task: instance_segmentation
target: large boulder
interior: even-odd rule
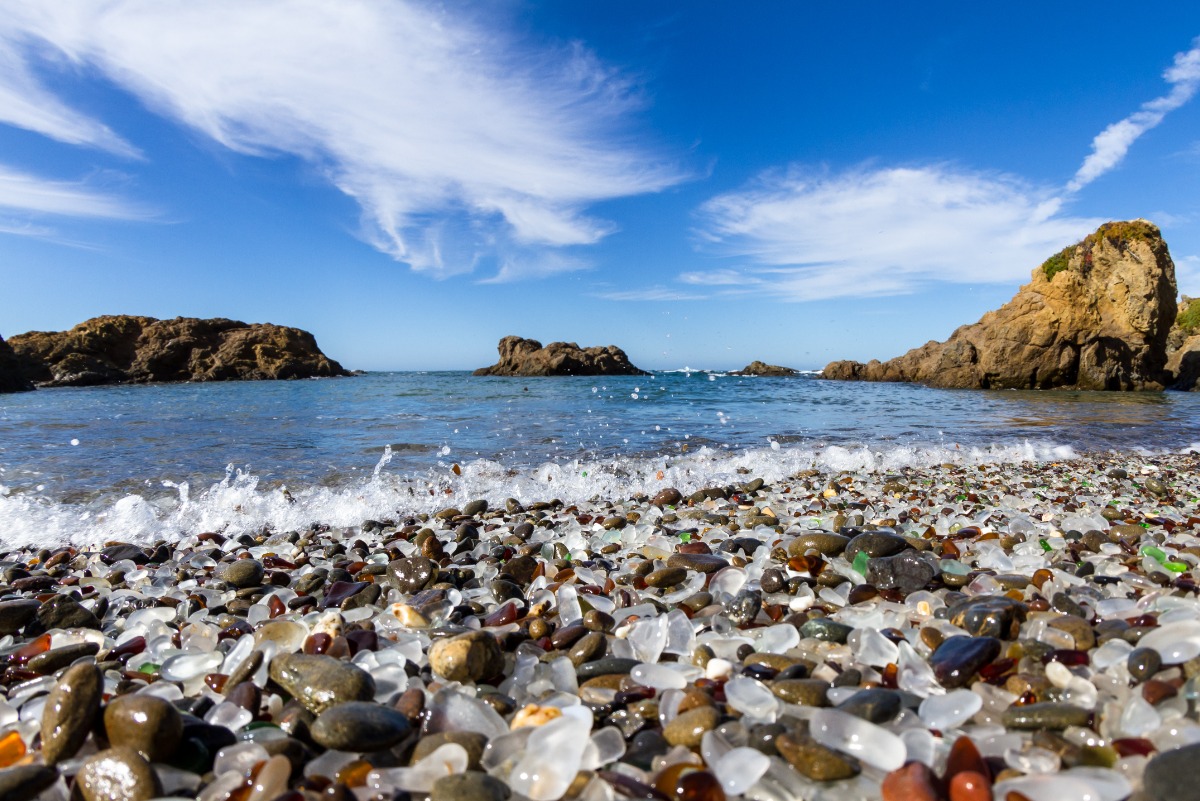
[[[475,370],[474,376],[532,376],[645,375],[649,374],[631,364],[623,350],[614,346],[580,348],[576,343],[553,342],[543,347],[539,341],[509,335],[501,339],[498,345],[499,360],[495,365]]]
[[[1067,247],[1034,270],[1031,282],[1020,288],[1011,302],[983,316],[979,322],[958,328],[945,343],[930,342],[888,362],[834,361],[823,370],[824,377],[833,379],[918,382],[938,387],[1011,389],[1158,390],[1172,383],[1167,369],[1167,337],[1176,316],[1175,268],[1158,228],[1145,220],[1107,223],[1076,245]]]
[[[740,370],[731,372],[731,375],[742,376],[775,377],[787,377],[794,376],[798,374],[796,370],[783,366],[767,364],[759,360],[755,360]]]
[[[24,374],[21,362],[8,343],[0,336],[0,393],[6,393],[26,391],[34,389],[33,385]]]
[[[80,386],[121,383],[286,379],[348,375],[347,371],[321,352],[312,334],[299,329],[269,324],[250,324],[224,319],[177,318],[170,320],[121,315],[92,318],[65,332],[31,332],[13,337],[8,341],[24,366],[24,374],[40,386]]]
[[[1168,358],[1167,367],[1172,379],[1171,388],[1188,391],[1200,390],[1200,299],[1195,299],[1184,296],[1181,301],[1175,324],[1170,333],[1168,341]]]

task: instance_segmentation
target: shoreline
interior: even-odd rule
[[[46,785],[74,775],[85,797],[118,772],[137,776],[150,795],[224,797],[245,782],[264,784],[260,797],[325,790],[326,780],[361,798],[401,790],[442,801],[458,798],[620,798],[619,790],[677,798],[680,785],[729,798],[990,798],[969,788],[947,796],[940,788],[966,785],[1018,791],[1033,799],[1083,785],[1104,797],[1142,785],[1195,782],[1200,734],[1194,706],[1200,669],[1200,456],[1108,454],[1057,462],[935,466],[865,474],[811,471],[768,483],[747,473],[737,487],[711,487],[688,500],[678,492],[568,504],[526,501],[491,511],[482,499],[425,516],[249,535],[191,534],[175,542],[6,553],[1,615],[7,704],[15,713],[0,733],[0,761]],[[181,740],[154,752],[144,726],[117,714],[133,703],[180,724]],[[98,687],[104,689],[83,713],[54,703]],[[49,748],[58,768],[42,769]]]

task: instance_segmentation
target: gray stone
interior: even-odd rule
[[[374,698],[375,684],[371,676],[357,666],[323,655],[293,654],[282,654],[273,658],[269,668],[270,677],[312,713],[319,714],[333,705],[353,701],[368,701]]]
[[[1147,764],[1143,776],[1143,793],[1144,801],[1179,801],[1196,797],[1197,789],[1200,785],[1200,744],[1192,744],[1156,754]]]
[[[232,562],[220,564],[216,573],[216,577],[236,588],[240,589],[260,586],[266,570],[260,561],[252,559],[238,559]]]
[[[898,589],[908,594],[922,589],[937,575],[938,569],[927,557],[915,551],[904,551],[892,556],[873,558],[868,562],[866,577],[868,582],[881,589]]]
[[[441,777],[435,782],[431,790],[430,801],[506,801],[511,795],[511,791],[505,783],[485,773],[473,771]]]
[[[31,801],[52,785],[58,779],[58,770],[42,765],[23,765],[0,770],[0,801]]]
[[[385,750],[400,742],[408,735],[410,728],[407,718],[399,711],[373,702],[351,701],[331,706],[318,716],[310,729],[313,740],[323,747],[339,751],[358,752],[371,752]]]

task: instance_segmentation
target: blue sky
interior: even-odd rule
[[[1147,217],[1163,227],[1185,293],[1200,294],[1200,5],[1146,3],[1135,12],[1115,3],[885,4],[576,2],[448,4],[363,0],[332,2],[0,0],[0,335],[62,329],[101,313],[218,317],[295,325],[313,331],[325,352],[354,369],[457,369],[488,365],[503,334],[621,346],[643,368],[738,367],[753,359],[813,369],[835,358],[888,358],[971,321],[1007,300],[1044,258],[1108,220]]]

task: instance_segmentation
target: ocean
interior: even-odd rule
[[[465,372],[374,373],[345,379],[49,389],[0,397],[0,543],[6,546],[169,541],[185,533],[303,529],[315,523],[349,527],[368,519],[396,519],[480,498],[501,506],[505,499],[582,501],[597,496],[619,500],[672,485],[686,492],[761,476],[769,482],[804,470],[891,471],[929,464],[1066,460],[1088,452],[1168,453],[1200,448],[1200,393],[1113,393],[940,390],[913,385],[834,382],[808,375],[778,380],[679,369],[643,377],[477,378]]]

